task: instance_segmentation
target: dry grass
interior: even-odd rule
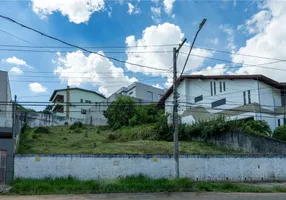
[[[173,150],[173,146],[172,142],[161,141],[139,140],[120,142],[120,140],[110,139],[109,135],[119,133],[108,129],[91,126],[81,129],[70,130],[68,126],[49,127],[49,133],[35,133],[33,129],[29,129],[26,133],[22,134],[18,153],[23,154],[34,154],[32,153],[41,154],[172,154]],[[235,151],[225,149],[209,144],[201,142],[180,142],[180,154],[228,154],[235,153]],[[87,130],[88,137],[85,137],[85,133]]]

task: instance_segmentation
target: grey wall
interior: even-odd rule
[[[9,102],[12,100],[10,86],[8,75],[8,72],[4,71],[0,71],[0,101]],[[12,106],[11,104],[8,104],[4,105],[0,105],[0,117],[3,117],[9,120],[12,120]]]
[[[148,91],[153,93],[153,102],[156,102],[160,100],[159,94],[160,95],[164,95],[164,91],[165,90],[161,89],[151,86],[139,83],[136,83],[136,98],[138,98],[148,100],[148,93],[147,93]]]
[[[15,155],[15,178],[35,178],[37,179],[49,177],[65,177],[72,176],[83,180],[94,179],[112,179],[121,176],[144,174],[156,178],[167,177],[173,177],[174,161],[172,156],[164,155]],[[286,181],[286,155],[184,155],[180,157],[180,176],[190,178],[194,180],[233,181],[272,181],[277,180],[282,181]]]
[[[6,178],[6,183],[9,183],[12,179],[13,181],[14,164],[14,156],[13,158],[14,152],[15,140],[13,139],[0,139],[0,150],[5,150],[7,151],[7,155]]]
[[[266,137],[264,137],[252,134],[247,134],[239,132],[229,132],[231,133],[216,134],[209,142],[214,143],[219,146],[223,146],[223,147],[246,152],[257,153],[271,153],[286,154],[286,142],[281,141],[274,139]]]

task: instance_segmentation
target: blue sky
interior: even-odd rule
[[[92,49],[105,55],[126,61],[162,69],[161,71],[151,70],[109,60],[96,55],[79,52],[74,48],[58,48],[67,46],[32,32],[10,22],[0,19],[0,63],[0,70],[9,71],[11,87],[13,95],[17,95],[20,101],[38,101],[47,102],[54,89],[64,88],[68,85],[97,90],[107,96],[111,94],[122,86],[126,86],[134,81],[138,81],[168,89],[171,83],[171,72],[167,70],[172,66],[172,46],[151,46],[156,45],[177,44],[185,37],[191,42],[201,20],[206,17],[207,22],[201,31],[195,45],[199,47],[221,50],[234,53],[229,54],[195,48],[186,69],[186,73],[203,74],[264,74],[282,82],[285,76],[284,71],[277,75],[277,71],[256,67],[250,67],[246,64],[263,64],[274,60],[262,59],[246,56],[236,55],[240,53],[248,55],[260,55],[266,57],[284,59],[286,54],[282,47],[276,48],[278,44],[286,43],[286,28],[274,29],[286,19],[282,9],[286,7],[285,2],[261,1],[219,1],[155,0],[151,1],[143,0],[139,1],[69,0],[46,1],[40,0],[30,0],[4,1],[0,0],[0,14],[13,18],[17,21],[53,36],[77,45],[87,47],[102,47]],[[178,66],[180,70],[186,57],[188,42],[178,59]],[[277,63],[266,66],[276,68],[283,69],[284,63]],[[21,49],[30,50],[51,51],[53,52],[29,52],[17,51]],[[238,64],[215,60],[209,58],[227,60]],[[155,51],[167,51],[164,53],[159,53]],[[17,47],[9,46],[4,45],[17,45]],[[48,48],[42,46],[54,46]],[[142,45],[147,47],[142,49]],[[56,53],[60,51],[66,52]]]

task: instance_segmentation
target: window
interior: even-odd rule
[[[201,95],[194,98],[195,103],[203,100],[203,95]]]
[[[244,90],[243,95],[243,100],[245,106],[246,104],[246,92]]]
[[[80,102],[83,103],[83,99],[81,99]]]
[[[153,101],[153,92],[147,91],[147,97],[148,101]]]
[[[85,109],[81,109],[81,114],[86,114],[87,112],[87,110]]]
[[[211,96],[213,96],[213,93],[212,82],[210,82],[210,86]]]
[[[216,95],[216,82],[214,82],[214,95]]]
[[[286,118],[283,118],[283,124],[286,125]]]
[[[249,89],[248,92],[248,103],[251,104],[251,94]]]
[[[161,99],[163,96],[164,95],[158,94],[158,99]]]
[[[85,103],[91,103],[91,101],[89,100],[85,100]]]
[[[226,104],[226,98],[222,99],[212,102],[211,105],[212,108],[220,106]]]
[[[276,120],[278,121],[278,126],[282,125],[281,124],[280,119]]]
[[[222,82],[221,81],[219,82],[220,92],[222,92]]]
[[[223,84],[223,91],[226,91],[226,85],[224,81]]]

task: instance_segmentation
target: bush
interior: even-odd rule
[[[276,139],[280,139],[278,140],[286,141],[286,125],[283,125],[278,127],[274,130],[273,137]]]
[[[68,122],[66,122],[63,124],[67,126],[68,124]]]
[[[50,131],[48,127],[38,126],[40,127],[37,127],[34,131],[34,133],[45,134],[51,133],[50,132]]]
[[[84,125],[80,122],[74,122],[70,127],[70,129],[79,129],[84,128]]]
[[[28,131],[31,127],[25,122],[22,127],[21,129],[21,133],[24,133],[27,129]]]
[[[249,122],[248,120],[244,126],[244,130],[249,132],[255,134],[266,136],[271,136],[272,134],[272,132],[270,127],[266,121],[262,120],[249,120]]]
[[[108,124],[114,129],[117,129],[123,126],[127,126],[129,123],[129,119],[130,119],[134,116],[135,110],[135,102],[129,97],[121,96],[123,97],[120,97],[115,101],[111,103],[111,104],[104,113],[105,118],[108,120]]]

